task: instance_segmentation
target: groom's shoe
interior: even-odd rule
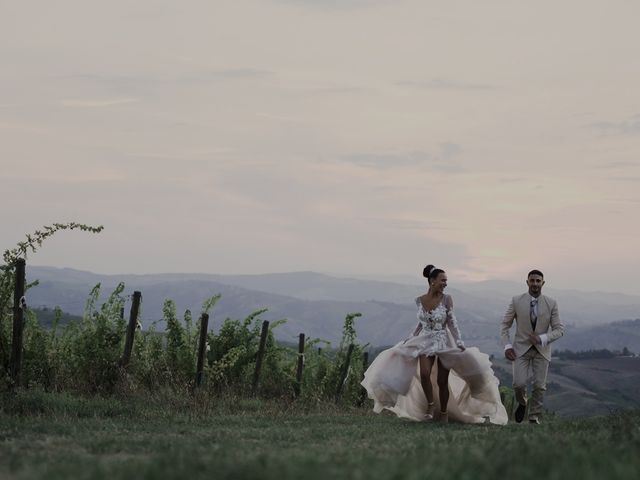
[[[541,425],[539,424],[541,424],[540,420],[536,417],[533,417],[529,418],[529,424]]]
[[[526,405],[520,404],[518,404],[518,406],[515,412],[515,419],[517,423],[521,423],[523,420],[525,415],[526,409]]]

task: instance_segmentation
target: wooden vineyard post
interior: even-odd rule
[[[15,269],[14,294],[13,319],[12,346],[10,361],[10,374],[13,382],[13,386],[19,386],[20,382],[20,376],[23,353],[24,310],[26,309],[26,302],[24,297],[25,291],[25,271],[26,263],[24,259],[17,259]]]
[[[363,387],[361,387],[361,395],[358,401],[358,406],[360,406],[364,405],[364,403],[367,397],[367,390]],[[363,359],[363,372],[367,371],[368,365],[369,352],[364,352]]]
[[[304,355],[305,337],[305,333],[299,334],[298,356],[297,360],[296,381],[294,388],[295,396],[296,398],[300,396],[301,392],[302,383],[302,379],[304,364]]]
[[[124,351],[121,361],[121,366],[126,367],[129,363],[133,346],[134,337],[138,319],[139,309],[141,301],[141,291],[134,291],[129,321],[126,333],[126,337]]]
[[[196,371],[195,386],[198,387],[201,385],[203,379],[204,373],[204,366],[206,353],[207,337],[209,317],[208,313],[203,313],[201,317],[200,333],[198,351]]]
[[[268,332],[269,322],[265,320],[262,324],[262,328],[261,333],[259,347],[256,358],[256,362],[253,380],[252,385],[252,393],[255,394],[258,386],[260,374],[266,343]]]

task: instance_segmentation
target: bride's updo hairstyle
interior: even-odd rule
[[[429,284],[431,284],[431,281],[436,279],[437,277],[440,273],[444,273],[444,270],[437,268],[433,265],[429,264],[423,270],[423,276],[427,279]]]

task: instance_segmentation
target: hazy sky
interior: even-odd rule
[[[310,270],[345,274],[417,277],[426,262],[446,268],[451,282],[497,278],[521,281],[532,266],[543,270],[552,286],[639,293],[640,179],[640,2],[633,0],[496,1],[456,0],[214,0],[0,1],[0,74],[1,248],[8,248],[41,225],[71,220],[106,226],[100,235],[63,232],[28,259],[38,265],[66,266],[103,273],[199,272],[252,273]]]

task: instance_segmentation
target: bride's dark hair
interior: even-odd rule
[[[429,264],[423,270],[423,276],[428,279],[429,283],[436,278],[440,273],[444,273],[444,270],[437,268],[433,265]]]

